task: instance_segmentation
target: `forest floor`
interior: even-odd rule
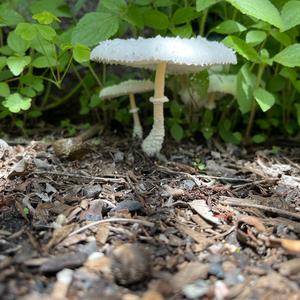
[[[145,157],[138,144],[129,139],[105,135],[100,138],[91,139],[76,151],[75,160],[70,160],[55,154],[50,140],[32,141],[8,141],[9,147],[1,140],[0,147],[0,296],[1,300],[18,299],[59,299],[144,300],[179,299],[270,299],[299,300],[300,294],[300,146],[245,150],[240,147],[222,145],[215,141],[206,146],[189,143],[178,145],[167,142],[164,150],[167,160],[155,160]]]

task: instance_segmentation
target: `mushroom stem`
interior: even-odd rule
[[[136,138],[142,139],[143,134],[143,130],[141,124],[138,112],[139,109],[138,108],[136,105],[135,96],[133,93],[129,93],[130,104],[131,110],[130,108],[130,113],[132,113],[133,119],[133,124],[134,122],[133,129],[133,137]]]
[[[157,64],[156,70],[155,83],[155,88],[154,97],[151,97],[150,100],[153,104],[153,126],[151,131],[145,139],[142,144],[142,148],[145,153],[149,156],[154,156],[158,154],[161,150],[164,139],[165,132],[164,123],[164,102],[168,102],[168,98],[164,96],[165,79],[166,65],[168,65],[164,62]]]

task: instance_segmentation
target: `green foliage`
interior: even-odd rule
[[[117,75],[107,71],[105,66],[95,65],[89,61],[91,48],[103,40],[118,37],[124,38],[156,35],[169,36],[192,37],[198,34],[221,41],[236,52],[238,57],[238,65],[205,71],[178,79],[173,76],[167,78],[167,93],[171,100],[166,109],[167,134],[171,135],[177,142],[200,133],[206,140],[218,135],[227,143],[238,144],[244,140],[259,143],[265,142],[270,134],[296,135],[300,126],[300,80],[299,76],[300,58],[299,32],[300,28],[300,0],[281,1],[271,0],[101,0],[93,11],[83,11],[85,4],[90,1],[77,0],[73,7],[69,7],[66,0],[32,0],[29,4],[23,0],[3,0],[0,5],[0,117],[12,120],[14,126],[23,128],[31,119],[42,118],[49,110],[56,109],[64,110],[69,101],[78,106],[78,115],[94,115],[109,127],[113,120],[123,124],[129,124],[131,119],[125,99],[120,101],[103,101],[98,98],[99,89],[103,86],[137,76],[151,76],[152,72],[144,73],[128,68],[128,72]],[[214,72],[236,75],[236,90],[234,95],[220,95],[209,93],[209,75]],[[140,100],[141,114],[151,116],[152,108],[149,102]],[[67,114],[60,127],[66,128],[70,134],[74,134],[74,127]],[[144,118],[145,124],[151,124],[152,117]],[[184,101],[181,91],[186,91]]]

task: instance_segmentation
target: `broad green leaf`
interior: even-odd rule
[[[131,6],[129,7],[128,7],[126,15],[123,18],[129,23],[135,26],[136,26],[141,29],[144,27],[144,21],[142,13],[140,8],[135,6]]]
[[[196,9],[198,12],[202,11],[219,2],[223,0],[196,0]]]
[[[186,23],[196,18],[197,16],[197,15],[192,7],[186,7],[184,8],[178,8],[174,13],[171,20],[173,24],[177,25]]]
[[[201,127],[201,131],[205,139],[207,140],[211,139],[212,135],[213,137],[214,131],[215,131],[213,127]]]
[[[56,31],[51,27],[47,25],[43,25],[37,24],[36,26],[37,30],[41,36],[45,39],[49,41],[53,40],[56,35]]]
[[[295,104],[297,119],[298,124],[300,127],[300,104],[298,103]]]
[[[46,68],[53,67],[57,65],[57,60],[55,58],[51,57],[43,56],[39,56],[38,58],[34,59],[32,63],[33,67],[38,68]]]
[[[38,1],[33,1],[31,5],[30,6],[30,11],[34,14],[40,13],[44,11],[47,11],[51,13],[57,17],[69,17],[73,16],[70,13],[69,8],[66,4],[65,0],[40,0]]]
[[[292,41],[289,35],[283,32],[279,32],[277,29],[273,29],[269,31],[269,32],[273,38],[283,45],[287,47],[288,46],[292,44]]]
[[[283,65],[287,67],[291,67],[291,68],[300,66],[300,43],[296,44],[294,44],[289,46],[277,54],[273,59],[274,61]]]
[[[144,21],[146,26],[159,30],[163,30],[168,28],[169,26],[169,20],[167,16],[163,13],[159,11],[150,9],[146,11],[143,16],[144,16]]]
[[[32,16],[33,19],[39,21],[37,22],[44,25],[48,25],[54,22],[55,21],[60,22],[60,21],[56,16],[51,13],[47,11],[43,11],[43,12],[38,13]]]
[[[73,49],[73,54],[74,60],[80,63],[86,62],[90,60],[90,50],[87,46],[79,44],[76,44]]]
[[[8,36],[7,41],[7,43],[10,49],[14,51],[15,53],[22,54],[26,52],[30,46],[30,42],[22,39],[15,31],[11,31]]]
[[[56,57],[56,48],[54,44],[53,43],[41,38],[35,38],[31,43],[31,47],[40,53],[47,56]]]
[[[281,12],[283,23],[283,31],[289,30],[290,29],[300,24],[300,1],[291,0],[293,1],[288,1],[283,7]]]
[[[153,3],[156,7],[168,7],[174,4],[174,0],[154,0]]]
[[[247,28],[241,24],[235,21],[231,20],[227,20],[220,23],[220,24],[215,27],[210,30],[221,34],[229,34],[241,32],[245,31]]]
[[[294,69],[283,67],[285,68],[282,68],[279,74],[283,77],[288,79],[292,82],[296,81],[298,76],[298,74],[296,70]]]
[[[256,63],[259,62],[259,58],[258,54],[254,48],[249,45],[241,39],[235,36],[227,36],[223,41],[224,44],[229,47],[234,49],[235,51],[248,60]]]
[[[20,89],[19,92],[24,96],[29,97],[31,98],[36,96],[36,94],[35,90],[30,87],[24,87]]]
[[[228,2],[232,4],[235,8],[239,10],[244,14],[249,15],[247,16],[253,17],[266,22],[278,28],[282,28],[283,26],[282,20],[279,12],[275,6],[273,5],[271,1],[267,0],[225,0]]]
[[[242,135],[238,132],[232,132],[231,129],[231,123],[229,119],[225,119],[222,123],[219,124],[219,133],[222,139],[227,143],[236,144],[236,145],[240,143],[242,139]]]
[[[20,82],[23,84],[33,88],[34,89],[38,92],[40,92],[44,89],[43,80],[31,74],[27,74],[25,75],[20,77]]]
[[[181,125],[177,124],[179,123],[174,123],[171,127],[170,131],[173,138],[178,142],[180,142],[184,136],[184,131]]]
[[[267,136],[263,134],[257,134],[252,137],[252,141],[257,144],[259,144],[265,142],[267,138]]]
[[[250,30],[252,31],[248,31],[246,35],[246,43],[250,44],[251,46],[255,46],[261,43],[265,40],[267,36],[266,32],[258,30]]]
[[[92,108],[98,107],[103,101],[99,96],[98,94],[94,94],[90,99],[89,107]]]
[[[14,26],[18,24],[19,23],[24,22],[24,19],[19,13],[12,9],[5,8],[1,6],[0,7],[0,27],[5,26]]]
[[[190,38],[192,36],[193,30],[191,24],[190,25],[189,23],[184,25],[175,27],[170,29],[174,36],[178,36],[184,38]]]
[[[0,97],[8,97],[10,94],[10,89],[8,84],[4,82],[0,82]]]
[[[120,13],[125,11],[127,7],[126,1],[124,0],[101,0],[101,5],[102,5],[109,10],[113,12]]]
[[[13,74],[13,75],[17,76],[21,74],[26,66],[31,62],[31,57],[29,56],[9,56],[7,60],[7,64],[10,70]]]
[[[4,56],[0,56],[0,72],[6,64],[7,62],[7,58]]]
[[[27,110],[30,108],[31,104],[31,99],[29,98],[23,98],[19,93],[15,93],[7,96],[4,102],[2,103],[4,107],[8,108],[10,112],[15,113],[17,113],[21,111],[22,110]]]
[[[145,6],[150,5],[152,2],[152,0],[134,0],[134,2],[136,5]]]
[[[237,99],[240,111],[244,114],[249,112],[250,111],[252,106],[253,92],[255,85],[256,77],[251,72],[248,64],[245,64],[239,71],[237,75]]]
[[[16,28],[15,30],[16,34],[20,35],[22,39],[29,41],[33,40],[36,36],[37,34],[37,30],[34,24],[26,23],[19,23]]]
[[[259,87],[255,89],[253,93],[255,99],[258,104],[263,112],[265,112],[269,110],[275,103],[275,96],[266,90],[260,87]]]
[[[82,17],[74,29],[72,35],[72,43],[75,44],[79,43],[88,46],[93,46],[100,42],[109,38],[115,34],[118,30],[119,26],[119,22],[117,17],[110,14],[98,12],[87,13],[83,18]]]

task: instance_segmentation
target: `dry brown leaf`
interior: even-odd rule
[[[92,270],[100,272],[106,275],[111,275],[111,259],[105,256],[101,253],[93,253],[88,259],[85,263],[84,266]]]
[[[99,243],[104,244],[105,244],[108,238],[110,232],[109,225],[108,223],[104,223],[99,226],[96,233],[96,239]]]
[[[194,240],[200,244],[203,244],[207,240],[204,234],[196,231],[197,230],[192,229],[185,225],[181,224],[177,224],[176,227],[176,228],[181,231],[181,233],[185,234],[189,236]]]
[[[211,223],[215,225],[221,225],[220,219],[216,217],[213,216],[213,214],[207,204],[205,200],[195,200],[189,203],[190,207],[198,213],[202,218]]]
[[[142,299],[143,300],[164,300],[164,298],[160,293],[155,290],[149,290],[143,294]]]

